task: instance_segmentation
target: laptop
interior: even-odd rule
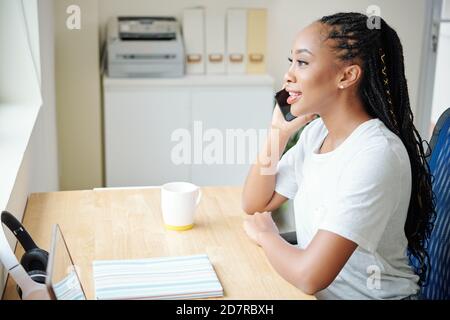
[[[55,224],[53,228],[52,236],[52,240],[47,268],[47,273],[46,286],[52,300],[86,300],[85,292],[81,283],[77,268],[74,263],[59,225]]]

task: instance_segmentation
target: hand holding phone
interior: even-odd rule
[[[289,93],[284,88],[275,94],[275,99],[277,103],[278,107],[281,112],[275,109],[272,120],[272,127],[275,127],[283,131],[286,135],[290,136],[311,121],[318,117],[316,114],[309,114],[301,115],[297,117],[291,114],[291,105],[287,103],[288,98],[290,97]]]
[[[291,121],[295,119],[296,117],[292,115],[290,111],[291,109],[291,105],[287,103],[287,100],[289,96],[289,93],[284,89],[283,89],[276,93],[275,98],[276,101],[286,121],[290,122]]]

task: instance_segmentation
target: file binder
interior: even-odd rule
[[[226,50],[227,56],[226,63],[227,73],[232,74],[244,74],[246,71],[247,33],[247,9],[228,9],[227,14],[226,44],[227,44]]]
[[[225,74],[225,16],[223,11],[207,8],[205,12],[206,49],[206,74]]]
[[[267,46],[266,42],[267,32],[267,13],[266,9],[248,9],[248,13],[247,17],[248,21],[247,28],[247,73],[252,74],[260,74],[266,72],[266,54]]]
[[[186,59],[186,74],[205,74],[205,27],[204,8],[200,7],[195,8],[188,8],[184,9],[183,14],[182,25],[185,45]]]

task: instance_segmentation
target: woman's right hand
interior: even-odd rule
[[[286,121],[282,113],[280,108],[277,103],[274,109],[271,125],[272,129],[276,129],[280,130],[280,134],[288,138],[308,123],[315,119],[318,115],[312,114],[302,115],[296,118],[291,121]]]

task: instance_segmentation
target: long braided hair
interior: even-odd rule
[[[379,16],[380,28],[368,28],[369,17],[363,14],[350,12],[352,13],[339,13],[323,17],[318,21],[328,27],[326,39],[334,39],[334,51],[342,61],[350,61],[357,59],[361,60],[363,73],[359,88],[359,94],[369,115],[379,119],[393,132],[400,138],[407,150],[411,164],[412,182],[412,189],[407,217],[404,229],[408,244],[408,255],[415,272],[419,275],[419,284],[425,284],[430,263],[427,251],[427,244],[433,227],[435,216],[434,198],[432,190],[431,177],[422,140],[413,123],[413,116],[410,106],[407,83],[405,76],[403,50],[400,40],[396,32]]]

